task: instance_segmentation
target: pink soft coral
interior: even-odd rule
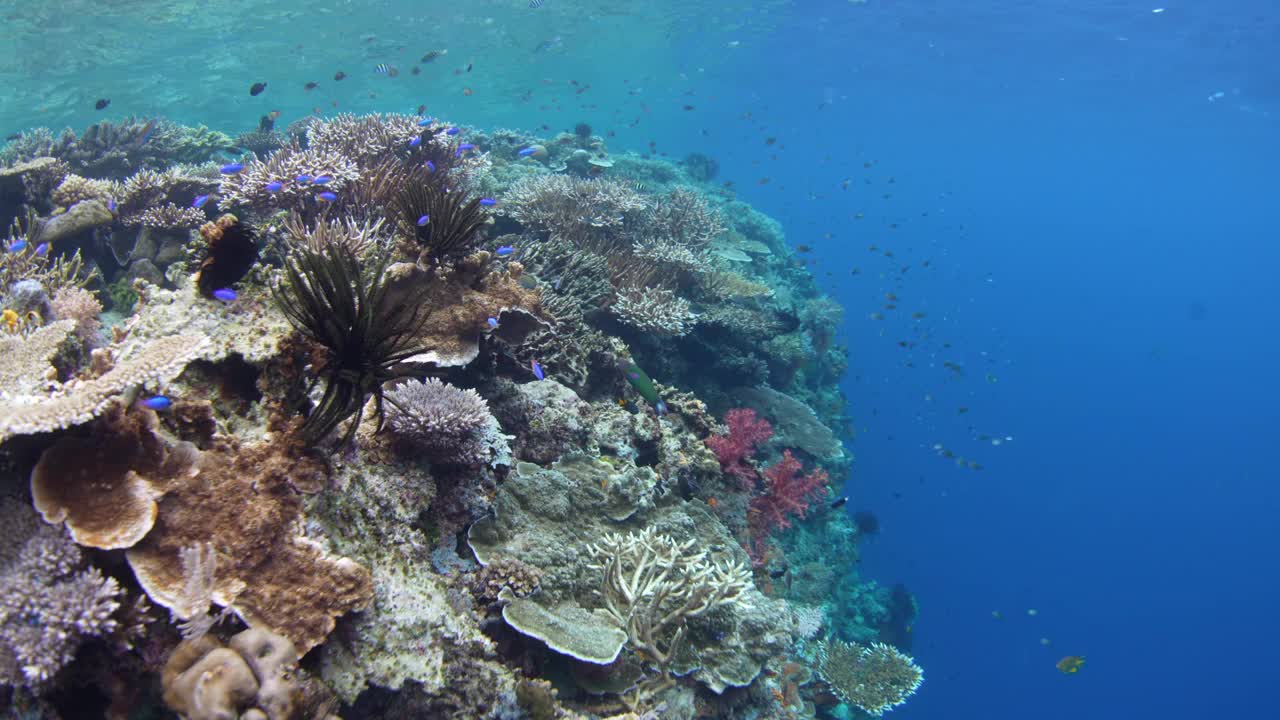
[[[758,564],[763,562],[769,534],[776,529],[790,528],[792,516],[803,519],[812,501],[826,494],[828,477],[825,471],[817,468],[804,477],[799,474],[802,468],[801,462],[793,457],[790,450],[785,450],[782,459],[764,473],[766,480],[764,494],[752,498],[749,508],[749,522],[752,538],[752,558]]]
[[[752,467],[743,462],[756,452],[758,445],[772,438],[773,430],[769,422],[756,416],[755,410],[743,408],[736,408],[728,411],[725,416],[725,422],[729,429],[728,435],[714,435],[706,439],[706,444],[716,455],[724,472],[736,478],[744,490],[753,490],[759,473]]]

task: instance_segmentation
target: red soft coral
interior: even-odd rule
[[[817,469],[804,476],[799,475],[802,468],[801,462],[793,457],[790,450],[785,450],[782,459],[772,467],[765,471],[766,487],[764,494],[752,498],[749,508],[749,524],[752,537],[752,558],[758,564],[763,561],[769,534],[774,530],[788,528],[791,524],[791,517],[804,518],[812,501],[826,494],[828,477],[825,471]]]
[[[755,411],[747,408],[736,408],[728,411],[725,416],[725,422],[729,429],[728,435],[713,435],[705,440],[708,447],[715,453],[723,471],[737,479],[743,489],[749,490],[754,489],[758,475],[754,468],[743,462],[755,453],[758,446],[772,437],[773,429],[768,421],[757,417]]]

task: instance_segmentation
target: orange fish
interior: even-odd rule
[[[1056,668],[1064,674],[1072,674],[1077,672],[1085,664],[1085,656],[1065,656],[1056,663]]]

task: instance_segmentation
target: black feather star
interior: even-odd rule
[[[420,285],[406,289],[393,286],[386,276],[387,257],[374,260],[367,268],[347,247],[335,244],[320,250],[302,249],[286,261],[283,280],[275,290],[275,300],[296,330],[325,349],[324,361],[316,369],[318,379],[327,382],[322,399],[303,424],[303,436],[312,442],[322,439],[353,415],[340,445],[349,445],[359,427],[366,401],[373,395],[380,427],[383,420],[384,383],[413,373],[397,366],[408,358],[426,351],[419,338],[428,315],[424,300],[426,287]]]
[[[402,191],[397,199],[398,222],[401,232],[416,239],[426,259],[435,264],[465,256],[477,247],[481,230],[487,221],[487,215],[481,208],[479,199],[468,199],[462,191],[449,192],[433,183],[413,185]]]
[[[199,229],[207,244],[207,253],[199,268],[196,287],[203,296],[211,298],[216,290],[230,287],[246,275],[258,258],[258,249],[255,233],[251,227],[241,222],[233,214],[225,214],[213,222],[207,223]]]

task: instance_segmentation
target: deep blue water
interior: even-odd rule
[[[590,3],[550,0],[536,13],[523,2],[208,3],[203,10],[135,1],[111,6],[77,1],[7,7],[1,117],[6,133],[34,124],[83,126],[96,119],[156,113],[237,133],[274,108],[287,120],[316,109],[409,112],[420,102],[457,123],[563,129],[583,119],[610,136],[610,149],[712,154],[743,198],[784,222],[790,241],[810,245],[818,278],[848,307],[841,332],[853,355],[846,388],[858,431],[851,508],[877,512],[884,531],[864,552],[863,576],[910,586],[922,605],[913,648],[927,675],[923,689],[894,718],[1265,718],[1276,715],[1269,683],[1278,641],[1280,480],[1270,451],[1280,414],[1276,208],[1280,203],[1280,8],[1263,0],[1187,3],[1135,2],[848,0]],[[451,51],[419,81],[392,83],[369,70],[436,47]],[[1078,675],[1062,676],[1053,663],[1069,653],[1088,657]],[[975,472],[938,455],[936,444],[983,465]],[[250,99],[243,90],[260,79],[271,83],[268,94]],[[114,99],[105,115],[89,109],[100,95]],[[139,17],[163,32],[137,36]],[[551,37],[562,40],[542,54],[531,49]],[[341,85],[328,80],[339,67],[351,74]],[[1014,438],[995,447],[984,435]]]
[[[1274,717],[1268,681],[1280,632],[1277,513],[1280,503],[1271,439],[1277,425],[1277,191],[1280,187],[1275,6],[1229,1],[1151,11],[1155,3],[884,3],[796,12],[772,40],[788,53],[760,58],[754,69],[755,119],[769,129],[734,131],[719,153],[747,199],[780,217],[793,241],[810,244],[848,311],[844,329],[854,357],[847,389],[859,431],[851,507],[876,511],[884,531],[864,553],[865,576],[907,583],[922,604],[914,651],[926,671],[926,685],[896,717],[1077,718]],[[1061,675],[1053,664],[1068,653],[1088,658],[1078,675]],[[937,455],[935,442],[983,465],[976,473]],[[760,135],[777,135],[788,146],[772,161]],[[983,433],[1015,438],[997,447],[974,438]],[[913,326],[932,336],[909,350],[895,343],[920,339]],[[896,311],[883,311],[886,290],[900,297]],[[825,88],[834,88],[835,103],[818,111]],[[963,378],[939,365],[944,360],[963,364]]]

